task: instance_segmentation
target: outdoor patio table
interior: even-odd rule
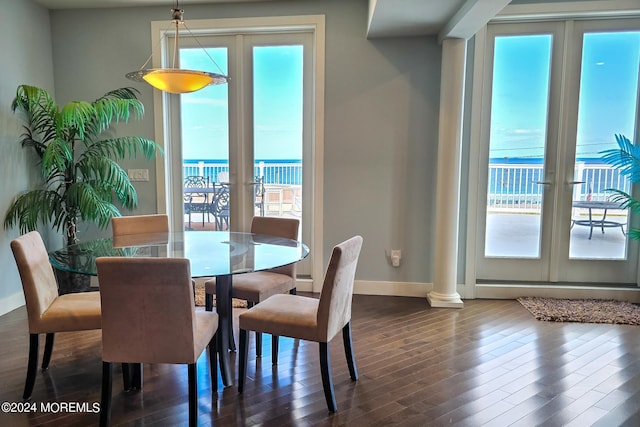
[[[600,227],[604,235],[604,228],[616,227],[620,227],[624,235],[624,227],[625,223],[618,222],[611,219],[607,220],[607,211],[610,209],[624,210],[619,203],[604,201],[573,201],[573,208],[584,208],[588,209],[588,220],[580,220],[572,219],[572,225],[586,226],[590,227],[589,241],[591,240],[594,227]],[[592,210],[594,209],[604,210],[603,211],[602,217],[598,219],[593,219],[593,215]]]

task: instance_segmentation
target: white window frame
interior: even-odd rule
[[[324,270],[322,257],[323,251],[323,200],[324,128],[325,54],[325,15],[305,15],[300,16],[211,19],[189,20],[187,24],[191,32],[196,35],[203,34],[211,35],[260,34],[307,31],[313,34],[313,102],[312,145],[310,152],[312,160],[304,178],[311,181],[312,195],[306,195],[303,204],[309,203],[311,216],[305,219],[310,229],[311,240],[303,242],[309,246],[312,263],[310,279],[299,279],[298,290],[320,292]],[[161,213],[182,211],[182,178],[171,176],[172,171],[181,171],[182,166],[181,154],[174,155],[177,148],[167,144],[173,132],[171,123],[180,123],[179,112],[170,110],[170,96],[180,96],[154,90],[154,127],[155,141],[165,150],[165,156],[156,158],[157,192],[157,211]],[[167,21],[152,21],[151,28],[153,67],[166,66],[168,47],[170,37],[163,36],[172,32],[167,27]],[[183,226],[183,216],[175,214],[171,216],[171,230],[180,230]]]
[[[480,168],[481,150],[480,136],[483,123],[480,113],[491,106],[483,96],[485,81],[485,51],[487,35],[486,25],[474,35],[473,64],[470,125],[469,130],[469,162],[468,175],[469,183],[467,196],[466,249],[465,255],[464,292],[462,297],[467,299],[482,298],[516,298],[523,295],[533,295],[563,297],[574,297],[576,292],[585,292],[585,288],[572,286],[567,287],[556,285],[548,286],[536,286],[501,284],[477,284],[476,279],[476,269],[478,229],[477,221],[478,209],[478,193],[485,190],[473,184],[478,182]],[[508,5],[489,23],[531,22],[543,22],[557,20],[612,19],[629,17],[640,18],[640,5],[637,0],[588,1]],[[626,298],[631,301],[640,301],[637,290],[607,288],[603,289],[588,287],[589,296],[596,298]],[[640,268],[637,281],[640,284]],[[635,131],[639,132],[640,126]]]

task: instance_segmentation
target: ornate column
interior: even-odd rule
[[[428,293],[427,300],[432,307],[463,308],[463,303],[457,290],[458,240],[461,148],[466,47],[466,40],[457,38],[443,39],[443,52],[442,56],[438,146],[437,190],[436,199],[436,219],[433,291]]]

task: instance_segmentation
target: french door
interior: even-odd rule
[[[159,190],[166,199],[166,205],[171,214],[172,229],[225,229],[235,231],[248,231],[253,215],[293,217],[301,220],[300,239],[312,249],[311,253],[318,252],[322,243],[320,227],[314,227],[314,221],[321,221],[320,209],[322,168],[315,164],[317,158],[321,158],[322,140],[318,128],[324,118],[317,113],[323,111],[323,82],[319,76],[323,69],[324,19],[320,16],[276,18],[253,18],[189,22],[190,29],[198,34],[197,38],[181,35],[179,54],[180,67],[211,71],[229,75],[229,84],[208,87],[194,93],[179,95],[155,94],[157,104],[162,101],[156,115],[156,123],[162,123],[166,158],[160,176],[164,184]],[[205,192],[206,202],[210,204],[223,188],[228,194],[228,202],[223,213],[218,212],[219,221],[205,208],[198,212],[202,198],[189,205],[190,219],[185,214],[185,178],[195,176],[210,189]],[[315,277],[319,272],[311,254],[298,266],[298,276]],[[165,51],[164,59],[169,58],[172,35],[163,33],[160,24],[154,23],[152,30],[168,41],[158,48]]]
[[[627,238],[625,232],[635,219],[610,200],[610,188],[632,191],[627,181],[601,159],[603,150],[617,148],[615,135],[624,135],[634,142],[637,136],[639,62],[640,58],[640,21],[628,19],[489,25],[487,29],[484,76],[483,107],[481,122],[481,166],[478,188],[478,201],[476,273],[478,281],[565,282],[578,283],[637,283],[638,245]]]

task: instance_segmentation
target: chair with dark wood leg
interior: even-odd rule
[[[30,399],[33,391],[36,376],[39,352],[39,334],[46,334],[45,346],[42,364],[42,370],[46,370],[51,360],[55,333],[75,331],[101,329],[101,316],[100,297],[98,292],[84,292],[59,295],[54,272],[49,260],[47,251],[40,234],[35,230],[15,239],[10,243],[22,282],[27,311],[30,342],[27,373],[23,395],[24,400]]]
[[[142,363],[188,364],[189,426],[197,425],[198,402],[197,391],[196,360],[208,346],[212,388],[214,394],[217,389],[217,353],[219,347],[217,343],[218,315],[214,312],[196,311],[191,284],[190,264],[188,259],[178,258],[145,258],[103,257],[96,260],[102,307],[102,348],[103,372],[100,426],[108,426],[110,419],[112,380],[112,362],[127,363],[135,369]],[[134,379],[141,379],[141,375],[134,373]]]
[[[288,292],[295,294],[296,284],[296,263],[273,269],[237,275],[233,277],[232,298],[247,300],[249,308],[265,300],[272,295]],[[298,240],[299,230],[299,220],[294,218],[264,217],[257,216],[252,218],[251,232],[260,235],[274,236],[294,240]],[[205,304],[207,311],[212,309],[213,294],[215,294],[215,278],[205,282]],[[278,336],[272,336],[272,363],[277,363]],[[260,333],[256,333],[256,355],[262,356],[262,337]],[[233,347],[233,335],[229,340]],[[233,327],[229,332],[233,334]]]
[[[320,368],[326,402],[330,413],[337,410],[330,364],[328,343],[342,330],[344,348],[351,379],[355,381],[358,377],[351,336],[351,306],[355,273],[363,239],[357,235],[334,247],[325,276],[322,291],[319,299],[289,294],[277,294],[256,305],[239,316],[240,337],[240,355],[238,389],[243,394],[245,385],[248,357],[248,331],[260,332],[317,342],[319,343]]]

